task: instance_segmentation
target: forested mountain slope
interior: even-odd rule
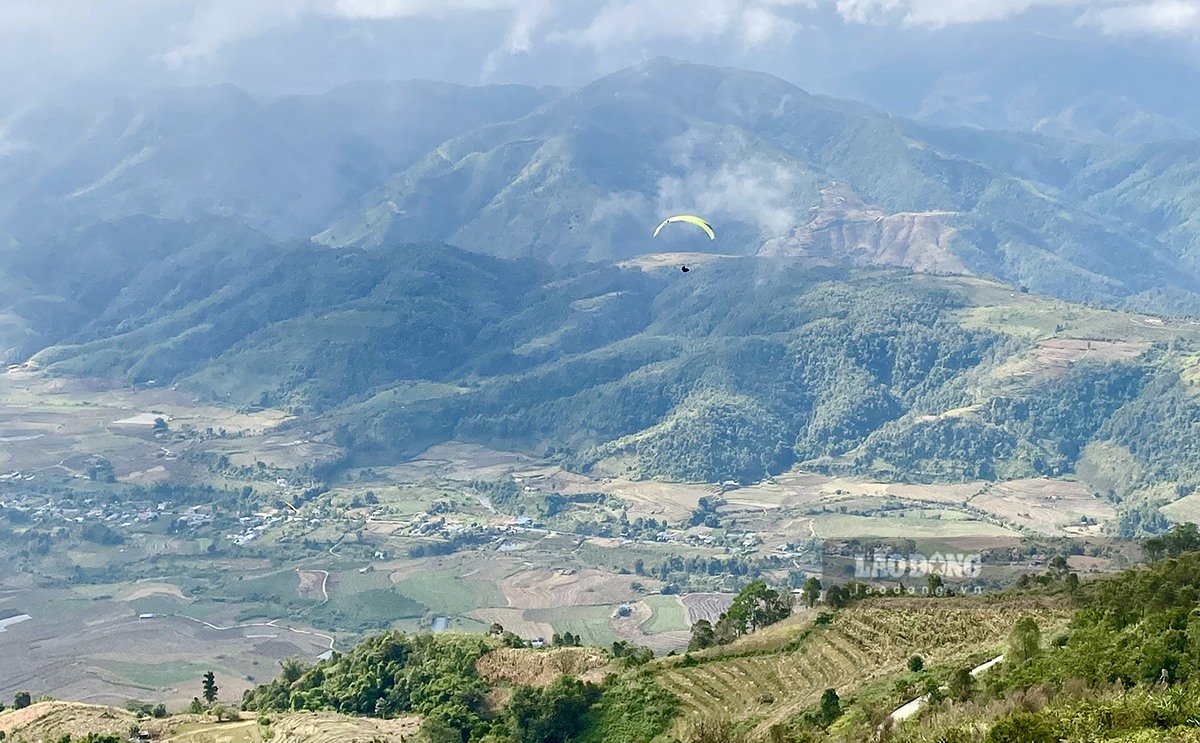
[[[229,223],[209,223],[198,238],[185,225],[137,220],[99,227],[39,253],[10,252],[6,270],[34,289],[14,306],[42,323],[33,326],[46,347],[32,361],[54,373],[179,385],[208,397],[243,405],[275,405],[313,417],[305,425],[332,433],[355,454],[370,458],[403,456],[445,439],[465,440],[557,456],[570,466],[643,477],[752,481],[794,465],[906,480],[1000,478],[1110,471],[1105,460],[1120,461],[1118,486],[1096,473],[1096,490],[1123,495],[1160,481],[1193,485],[1195,454],[1176,432],[1200,417],[1191,389],[1200,324],[1070,305],[973,278],[928,276],[901,269],[844,269],[792,258],[744,257],[704,261],[686,275],[672,268],[496,259],[433,243],[333,250],[306,242],[278,244]],[[171,257],[138,265],[116,259],[57,273],[52,283],[38,282],[44,264],[70,265],[71,251],[122,245],[122,229],[142,240],[153,234]],[[40,305],[53,291],[70,298]]]
[[[556,261],[619,259],[658,249],[693,249],[747,255],[773,241],[772,254],[806,253],[845,259],[808,235],[848,220],[864,222],[849,245],[859,262],[930,267],[920,255],[933,249],[952,257],[931,267],[1002,278],[1063,298],[1109,302],[1133,296],[1149,302],[1159,291],[1195,292],[1197,284],[1189,221],[1196,143],[1188,141],[1146,145],[1084,144],[1034,135],[938,128],[896,118],[861,104],[814,96],[772,76],[658,59],[614,74],[553,100],[515,121],[489,125],[450,140],[365,198],[365,213],[340,221],[318,239],[333,245],[378,245],[415,240],[445,240],[469,249],[503,255],[534,255]],[[681,210],[701,211],[719,226],[719,239],[710,245],[679,232],[649,242],[649,230],[658,216]],[[912,256],[869,255],[880,241],[901,244]],[[869,213],[847,213],[846,200],[860,201]],[[1194,301],[1175,298],[1177,309],[1194,310]]]

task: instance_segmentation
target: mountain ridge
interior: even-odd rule
[[[1150,194],[1130,195],[1129,174],[1101,177],[1096,166],[1142,158],[1137,146],[1084,145],[1040,136],[946,129],[900,119],[866,106],[813,95],[772,76],[656,59],[567,93],[515,121],[491,125],[451,140],[366,200],[365,217],[347,217],[316,237],[329,245],[374,244],[420,239],[444,240],[473,250],[501,255],[534,255],[555,261],[625,259],[642,252],[656,252],[643,226],[672,211],[702,211],[721,226],[718,243],[697,248],[748,255],[806,223],[807,204],[822,204],[822,191],[831,180],[841,182],[889,215],[956,212],[945,247],[970,273],[1005,280],[1068,299],[1113,302],[1167,286],[1194,293],[1200,285],[1181,237],[1186,229],[1162,206],[1157,223],[1135,205]],[[1179,180],[1186,146],[1162,157],[1165,178]],[[430,212],[432,202],[454,205],[450,210]],[[663,250],[683,246],[668,234]]]

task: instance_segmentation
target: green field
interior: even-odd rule
[[[99,664],[107,670],[142,687],[153,689],[191,683],[196,684],[206,671],[213,670],[236,676],[237,675],[210,663],[186,662],[173,662],[153,664],[145,664],[115,661],[103,661]]]
[[[389,589],[392,585],[387,573],[379,571],[372,571],[365,573],[359,573],[357,569],[337,572],[337,587],[330,593],[337,597],[344,596],[348,597],[366,591],[378,589]]]
[[[340,595],[310,611],[314,615],[335,613],[351,627],[364,623],[375,625],[388,625],[397,620],[419,618],[426,614],[428,610],[425,606],[392,590],[384,589],[371,589],[352,595]]]
[[[618,639],[608,626],[613,612],[612,606],[573,606],[525,610],[526,620],[548,623],[559,633],[571,632],[579,637],[583,645],[591,645],[607,647]]]
[[[130,603],[134,611],[138,613],[174,614],[182,612],[190,614],[191,602],[181,600],[175,597],[160,594],[136,599]]]
[[[651,595],[642,599],[652,609],[652,616],[639,627],[644,634],[656,634],[670,631],[688,629],[686,611],[676,596],[664,595]]]
[[[333,492],[348,503],[356,496],[363,499],[368,491],[373,492],[379,504],[371,508],[383,507],[385,514],[384,519],[399,519],[408,518],[424,512],[431,503],[439,499],[441,495],[437,490],[422,487],[377,484],[340,488]]]
[[[134,584],[131,582],[117,582],[119,583],[103,584],[78,585],[71,588],[72,592],[84,598],[93,599],[100,597],[110,597],[118,595],[129,589]]]
[[[826,514],[814,516],[814,527],[818,536],[823,538],[917,538],[990,537],[1015,537],[1015,532],[982,521],[921,518],[915,514],[904,517],[859,516],[844,514]]]
[[[260,596],[294,598],[298,596],[299,577],[294,570],[287,570],[255,578],[229,580],[222,589],[225,596],[231,598],[244,598],[252,596]]]
[[[111,564],[113,560],[111,555],[105,552],[80,549],[72,549],[67,554],[72,563],[84,568],[102,568]]]
[[[452,615],[462,615],[481,606],[505,606],[507,602],[499,587],[493,582],[462,577],[457,570],[421,572],[407,577],[395,585],[397,591],[427,606],[434,612]]]

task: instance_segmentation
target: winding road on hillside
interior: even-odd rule
[[[171,614],[175,616],[195,622],[217,631],[226,631],[251,627],[269,627],[277,629],[283,629],[292,632],[321,638],[328,641],[330,651],[335,648],[335,640],[331,636],[316,632],[278,625],[279,619],[271,620],[267,622],[245,623],[224,627],[218,626],[202,620],[182,614]]]
[[[890,721],[893,725],[915,716],[929,700],[929,693],[910,701],[893,711],[878,728],[877,733]],[[1003,661],[1004,656],[1000,655],[978,666],[970,671],[971,677],[977,677]],[[944,691],[948,690],[948,686],[941,686],[939,690]]]

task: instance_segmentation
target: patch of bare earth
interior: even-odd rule
[[[500,580],[500,586],[511,607],[525,609],[571,606],[590,606],[621,603],[629,594],[629,578],[593,570],[585,570],[569,575],[551,569],[536,569],[517,573]]]
[[[972,499],[970,504],[1018,525],[1049,535],[1060,535],[1086,533],[1094,528],[1084,526],[1083,518],[1098,524],[1114,517],[1116,511],[1110,503],[1092,495],[1082,483],[1056,480],[1031,479],[998,483]]]
[[[106,706],[69,702],[50,701],[37,703],[23,709],[0,714],[0,731],[4,731],[8,738],[34,741],[42,739],[57,740],[66,734],[81,738],[89,732],[126,735],[130,725],[137,718],[131,712]]]
[[[119,598],[125,601],[131,601],[156,595],[169,595],[184,601],[188,600],[179,587],[171,584],[161,583],[147,583],[143,584],[137,584]]]
[[[919,271],[970,275],[970,272],[950,248],[958,231],[947,221],[957,213],[942,211],[890,213],[880,207],[867,204],[845,184],[835,183],[822,190],[822,203],[814,207],[811,221],[795,230],[791,235],[769,240],[758,253],[763,256],[809,257],[865,265],[903,266]]]
[[[272,743],[365,743],[373,739],[381,739],[389,743],[414,740],[420,726],[420,718],[414,716],[386,719],[351,717],[325,712],[292,713],[277,717],[272,724]]]
[[[1034,362],[1041,369],[1047,371],[1063,371],[1073,364],[1085,360],[1099,361],[1126,360],[1137,358],[1151,346],[1151,341],[1115,341],[1068,338],[1053,338],[1041,342],[1034,353]]]
[[[300,598],[312,600],[327,600],[328,596],[327,592],[329,576],[329,572],[322,570],[306,570],[298,569],[299,581],[297,592]]]
[[[599,682],[603,679],[609,659],[596,648],[558,648],[547,650],[534,650],[515,648],[501,648],[487,653],[476,662],[476,672],[490,683],[504,683],[516,685],[545,686],[555,681],[559,676],[570,675],[586,681]]]

